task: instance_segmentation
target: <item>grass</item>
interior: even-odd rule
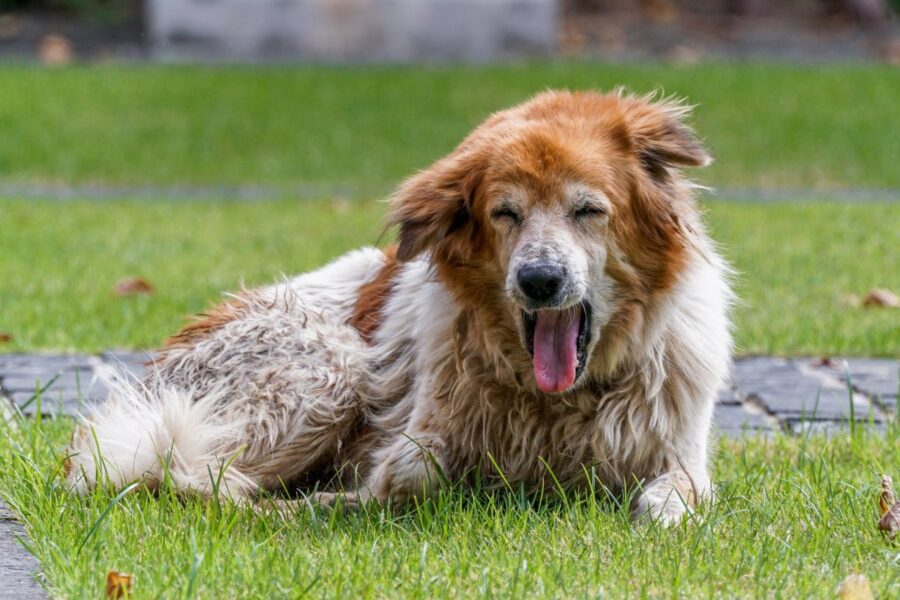
[[[617,502],[586,497],[528,499],[516,493],[474,495],[454,490],[412,511],[394,514],[376,506],[348,514],[304,506],[286,518],[224,503],[178,498],[166,490],[159,494],[99,492],[79,500],[67,495],[59,478],[60,453],[72,426],[67,420],[22,423],[18,432],[0,425],[0,492],[22,518],[53,597],[101,598],[106,572],[114,569],[135,574],[135,597],[398,597],[427,598],[514,597],[829,597],[842,578],[860,572],[869,579],[877,598],[898,597],[898,546],[887,541],[876,529],[879,473],[892,473],[900,461],[900,428],[893,424],[884,435],[857,432],[833,437],[776,437],[770,440],[723,441],[713,463],[720,501],[702,509],[695,522],[664,530],[654,525],[634,526]]]
[[[718,160],[700,178],[723,188],[749,186],[830,190],[843,187],[898,188],[900,78],[887,66],[825,66],[813,68],[756,65],[618,66],[563,63],[501,67],[244,69],[238,68],[82,67],[50,72],[5,66],[0,72],[0,187],[11,183],[143,185],[250,185],[320,199],[244,202],[93,200],[61,202],[0,198],[0,332],[13,336],[0,351],[75,350],[156,346],[190,314],[244,283],[253,286],[317,266],[353,247],[378,241],[383,205],[373,201],[403,177],[447,151],[483,116],[547,87],[663,89],[697,102],[696,123]],[[402,515],[373,507],[348,515],[305,507],[289,518],[253,513],[246,508],[173,496],[101,491],[80,500],[66,494],[59,478],[60,456],[73,426],[66,420],[17,421],[15,428],[0,420],[0,494],[23,520],[50,594],[61,597],[101,598],[107,570],[134,572],[137,597],[622,597],[823,597],[850,573],[865,573],[878,597],[900,596],[899,551],[875,530],[878,475],[900,464],[900,426],[893,422],[881,436],[861,430],[832,437],[788,437],[722,442],[713,461],[721,500],[703,508],[697,522],[670,530],[632,525],[615,501],[583,497],[527,499],[516,493],[470,495],[456,491]],[[900,356],[900,324],[895,311],[862,310],[846,300],[876,287],[900,290],[900,203],[837,203],[822,201],[758,204],[705,201],[710,228],[737,271],[736,341],[740,353]],[[118,298],[110,288],[125,276],[143,276],[157,288],[150,296]]]
[[[95,351],[111,347],[153,347],[182,324],[184,315],[195,313],[220,298],[223,290],[266,284],[281,276],[313,268],[352,248],[378,242],[383,205],[377,202],[315,201],[237,202],[44,202],[7,200],[0,204],[6,231],[0,238],[0,329],[14,336],[4,351],[43,349]],[[818,202],[771,204],[712,202],[706,204],[711,230],[738,271],[737,287],[743,302],[736,310],[738,352],[743,353],[878,355],[900,357],[900,323],[894,311],[864,309],[848,305],[847,294],[862,295],[874,286],[900,290],[899,204]],[[157,287],[152,296],[118,298],[110,291],[118,278],[141,275]]]
[[[900,129],[900,80],[885,66],[824,66],[813,68],[768,65],[614,66],[583,63],[546,63],[502,67],[380,68],[333,68],[79,67],[52,71],[0,66],[0,186],[24,182],[56,184],[261,186],[264,196],[331,198],[293,202],[269,200],[249,204],[200,202],[79,201],[60,204],[0,197],[0,257],[0,331],[14,336],[0,350],[76,350],[155,346],[190,314],[242,283],[257,285],[319,265],[350,248],[377,241],[382,206],[374,201],[399,180],[453,147],[485,115],[548,87],[609,88],[621,83],[638,92],[661,88],[697,103],[696,124],[719,160],[698,177],[713,185],[814,188],[826,198],[830,189],[848,186],[900,188],[900,137],[889,133]],[[709,204],[713,230],[741,274],[737,286],[745,303],[737,311],[739,352],[900,355],[900,324],[890,311],[866,311],[848,305],[847,296],[864,294],[873,287],[900,288],[898,204],[883,203],[843,205],[815,201],[779,205]],[[118,277],[142,275],[158,287],[151,297],[117,299],[109,291]]]
[[[615,66],[586,63],[543,63],[496,67],[390,68],[265,68],[77,67],[55,72],[8,66],[0,69],[0,179],[57,183],[246,184],[297,186],[314,190],[346,189],[359,196],[380,195],[405,176],[450,150],[484,116],[549,87],[610,89],[618,84],[643,93],[659,88],[697,103],[696,124],[717,160],[704,179],[718,186],[750,186],[827,189],[850,186],[899,188],[900,112],[896,109],[900,80],[891,66],[777,66],[773,65]]]

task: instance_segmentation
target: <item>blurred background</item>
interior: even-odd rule
[[[827,60],[878,60],[900,63],[900,36],[896,15],[900,0],[323,0],[0,0],[0,56],[32,58],[55,64],[76,60],[130,59],[257,61],[401,62],[466,60],[471,61],[562,56],[600,58],[608,60],[670,60],[685,64],[710,59],[782,59],[811,62]]]

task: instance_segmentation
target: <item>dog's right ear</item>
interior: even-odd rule
[[[432,251],[440,245],[448,247],[446,243],[451,237],[471,225],[470,207],[479,176],[471,164],[451,155],[406,180],[391,197],[388,226],[399,226],[398,259],[406,262],[426,251]]]
[[[652,176],[658,179],[667,178],[673,170],[683,167],[703,167],[711,163],[712,159],[694,131],[686,122],[693,108],[676,99],[655,100],[653,94],[640,97],[631,96],[624,99],[627,131],[633,148],[642,164]]]

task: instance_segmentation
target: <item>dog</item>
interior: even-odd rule
[[[695,200],[697,190],[681,169],[708,165],[710,157],[686,121],[691,110],[680,101],[616,92],[549,91],[489,117],[448,155],[402,183],[390,199],[387,225],[398,230],[396,245],[353,251],[320,269],[264,288],[241,291],[197,318],[170,339],[140,381],[112,378],[109,400],[77,426],[65,464],[68,483],[80,494],[105,483],[121,487],[136,480],[152,490],[166,481],[185,492],[249,499],[280,488],[315,490],[320,500],[411,502],[434,496],[446,482],[538,488],[638,490],[631,506],[635,517],[676,523],[712,490],[708,465],[713,404],[731,365],[729,268],[706,233]]]

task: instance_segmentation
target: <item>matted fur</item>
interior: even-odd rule
[[[679,167],[707,165],[709,157],[684,121],[689,110],[678,102],[614,94],[549,92],[489,118],[447,156],[405,182],[393,196],[389,224],[399,226],[399,246],[387,255],[373,248],[354,252],[321,269],[264,289],[243,292],[173,338],[142,382],[114,381],[109,403],[85,419],[73,438],[67,477],[80,492],[106,480],[119,486],[138,479],[153,487],[167,474],[179,489],[247,498],[259,488],[357,489],[359,498],[402,501],[431,494],[444,476],[460,482],[476,475],[489,485],[503,481],[532,488],[547,485],[548,474],[568,488],[591,485],[590,472],[609,490],[640,483],[644,489],[634,504],[635,512],[673,522],[712,489],[707,470],[709,432],[716,392],[731,367],[728,270],[705,233],[693,200],[694,186],[682,177]],[[523,338],[523,312],[532,310],[516,283],[515,270],[526,262],[549,257],[567,266],[570,290],[558,306],[591,306],[585,368],[561,393],[540,392]]]

